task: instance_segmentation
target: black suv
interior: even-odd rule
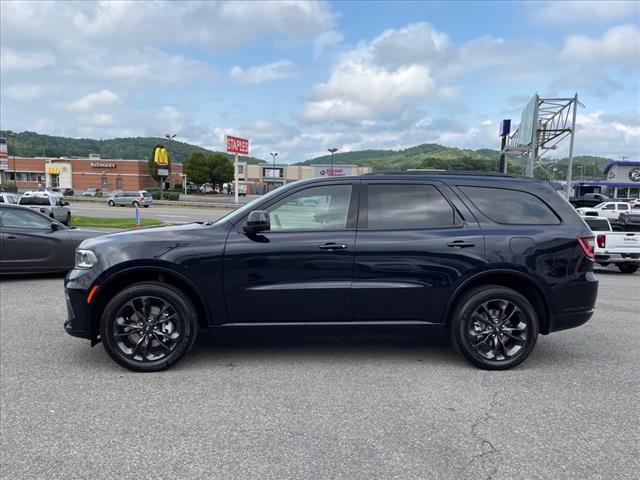
[[[92,346],[100,341],[115,361],[131,370],[150,371],[162,370],[178,362],[193,346],[199,328],[295,324],[441,324],[448,330],[453,346],[474,364],[485,369],[506,369],[521,363],[533,349],[538,335],[583,325],[593,314],[598,282],[593,270],[593,234],[569,203],[546,182],[512,176],[469,174],[415,174],[404,172],[302,181],[281,187],[216,221],[127,232],[85,240],[77,251],[77,266],[66,278],[68,318],[64,326],[69,334],[91,340]]]

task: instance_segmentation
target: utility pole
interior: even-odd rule
[[[566,198],[568,199],[571,197],[572,189],[572,184],[571,186],[572,178],[573,155],[575,138],[576,120],[577,108],[579,104],[578,99],[578,95],[576,92],[573,99],[573,110],[571,130],[570,139],[569,156],[567,174]]]
[[[172,154],[171,149],[171,144],[172,140],[176,137],[176,134],[168,134],[168,133],[163,136],[168,139],[169,143],[168,149],[169,155],[169,163],[168,167],[169,171],[169,179],[170,177],[171,171],[170,173],[171,162],[171,158]],[[161,179],[160,191],[162,192],[163,190],[164,183]],[[165,180],[166,182],[166,178],[165,176]],[[162,194],[161,192],[161,196],[162,198]]]
[[[331,166],[330,175],[328,176],[333,176],[334,166],[334,155],[338,150],[338,148],[333,147],[328,149],[328,150],[331,154]]]
[[[273,176],[273,186],[272,190],[276,188],[275,184],[276,174],[276,157],[278,156],[278,152],[271,152],[270,155],[272,156],[273,162],[272,174]]]
[[[12,150],[13,164],[13,169],[14,185],[18,186],[17,185],[17,174],[16,170],[15,149],[15,138],[16,134],[14,132],[10,132],[8,135],[11,140],[12,147],[11,152]]]

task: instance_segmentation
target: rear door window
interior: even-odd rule
[[[510,189],[486,187],[466,186],[458,186],[479,210],[488,218],[494,222],[504,224],[559,224],[560,220],[551,208],[537,196],[523,191]]]
[[[411,229],[444,227],[453,226],[456,222],[456,217],[454,209],[435,186],[431,185],[391,184],[369,184],[367,198],[367,215],[366,228],[370,230],[375,229]]]

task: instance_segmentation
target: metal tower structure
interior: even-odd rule
[[[569,136],[570,138],[566,196],[570,197],[571,187],[577,106],[584,107],[579,101],[577,92],[572,98],[541,98],[538,94],[534,95],[523,111],[519,128],[512,134],[506,137],[506,144],[500,153],[508,155],[516,155],[528,158],[526,170],[526,176],[534,177],[534,167],[541,164],[542,157],[549,152],[555,150],[560,142]]]

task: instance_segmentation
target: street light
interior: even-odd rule
[[[171,154],[172,156],[171,149],[171,144],[172,140],[176,137],[176,134],[171,134],[167,133],[163,136],[169,141],[169,145],[168,148],[170,160],[168,168],[170,169],[171,159]],[[160,187],[161,193],[163,189],[163,183],[161,183]],[[166,182],[166,178],[165,176],[165,180]],[[169,173],[170,175],[170,170]]]
[[[332,147],[334,148],[329,148],[328,150],[331,154],[331,165],[330,176],[333,176],[334,164],[334,155],[338,150],[338,148]]]
[[[584,166],[580,165],[579,165],[575,168],[580,169],[580,179],[581,181],[584,180]]]
[[[273,180],[273,185],[274,189],[276,188],[275,184],[276,170],[276,157],[278,156],[278,152],[271,152],[270,155],[272,156],[273,160],[273,168],[272,172]]]

